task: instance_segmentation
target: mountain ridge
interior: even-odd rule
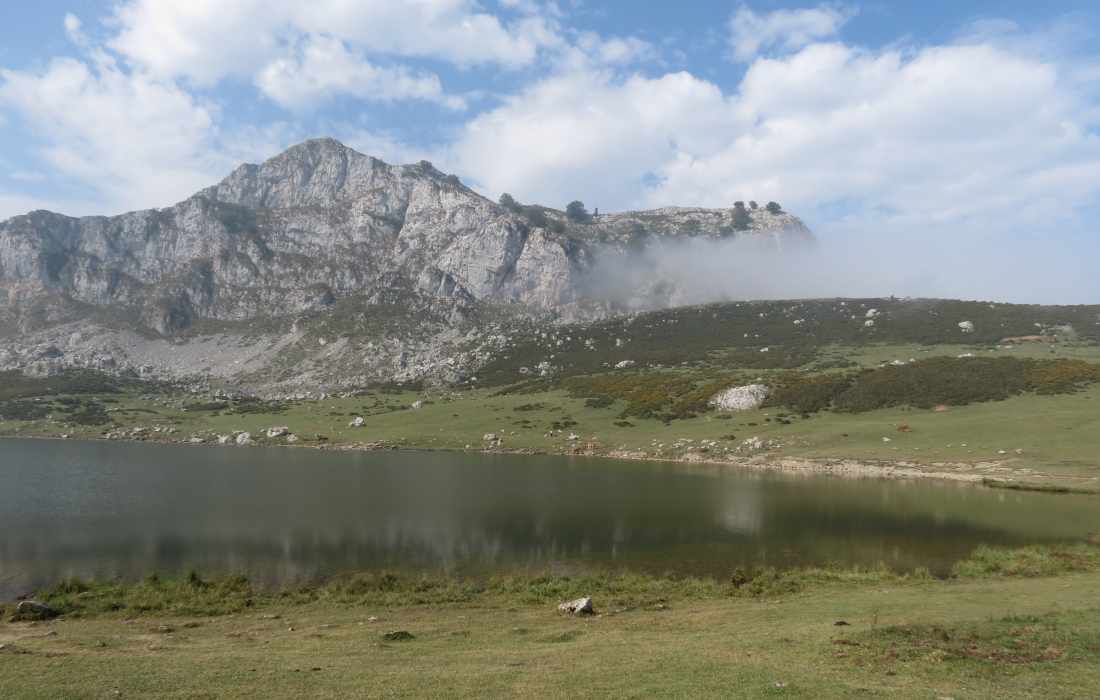
[[[492,201],[426,162],[394,166],[327,138],[302,142],[259,164],[242,164],[220,181],[171,206],[107,216],[72,217],[41,210],[0,222],[0,338],[43,332],[67,324],[116,329],[176,344],[205,324],[264,322],[327,313],[339,305],[372,309],[397,307],[407,314],[421,314],[430,336],[452,335],[487,307],[506,307],[511,314],[567,321],[604,317],[616,311],[603,300],[588,298],[585,280],[598,259],[624,255],[654,240],[686,237],[812,240],[812,235],[797,217],[777,210],[675,208],[608,214],[577,220],[549,207],[506,206]],[[7,353],[25,363],[26,351],[9,348]]]

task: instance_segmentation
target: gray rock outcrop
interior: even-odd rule
[[[540,216],[496,204],[425,162],[394,166],[357,152],[330,138],[301,143],[261,164],[243,164],[222,181],[173,206],[110,216],[71,217],[40,210],[0,222],[0,369],[17,367],[46,375],[72,366],[164,378],[187,376],[276,376],[279,356],[306,354],[316,371],[297,366],[294,379],[308,384],[333,375],[379,380],[433,377],[454,382],[485,359],[464,323],[479,325],[479,308],[564,321],[596,317],[609,311],[589,295],[585,278],[599,255],[620,255],[654,238],[760,236],[780,241],[809,239],[809,232],[794,215],[759,209],[747,221],[733,209],[672,208],[604,215],[587,222],[570,222],[561,211],[540,208]],[[336,368],[358,353],[355,369]],[[309,335],[315,326],[325,326],[325,335]]]

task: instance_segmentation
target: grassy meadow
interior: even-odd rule
[[[40,596],[65,614],[56,620],[0,623],[0,687],[12,698],[156,697],[160,698],[531,697],[1069,698],[1090,696],[1100,684],[1100,548],[1084,544],[1050,549],[980,550],[947,580],[877,571],[806,571],[734,576],[729,580],[665,579],[631,575],[608,579],[502,579],[472,583],[355,576],[308,589],[264,593],[251,590],[245,581],[150,580],[128,585],[67,582]],[[593,595],[598,615],[580,618],[558,614],[555,602],[581,592]]]

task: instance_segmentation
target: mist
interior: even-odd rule
[[[1100,284],[1091,269],[1094,258],[1087,250],[1050,247],[1050,237],[1027,238],[972,235],[924,235],[916,237],[832,231],[810,240],[784,234],[716,239],[698,238],[658,239],[643,249],[624,253],[606,251],[598,256],[585,285],[586,296],[629,310],[646,310],[733,300],[888,296],[968,299],[1021,303],[1066,304],[1097,303],[1100,299]]]

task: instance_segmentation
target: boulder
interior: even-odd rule
[[[353,420],[349,422],[348,426],[355,428],[362,428],[365,424],[365,419],[360,416],[356,416]]]
[[[710,399],[709,404],[721,411],[739,411],[756,409],[761,406],[770,393],[767,385],[757,384],[741,386],[728,388],[715,395]]]
[[[962,321],[958,323],[959,329],[964,333],[973,333],[975,329],[975,324],[971,321]]]
[[[583,597],[578,599],[561,603],[558,607],[558,612],[574,615],[591,615],[595,613],[592,602],[591,597]]]
[[[233,441],[233,437],[230,435],[218,435],[217,440],[218,445],[228,445]]]
[[[44,620],[51,619],[60,615],[60,612],[43,603],[32,600],[23,600],[18,603],[17,607],[12,619],[16,621],[23,621]]]
[[[423,400],[416,400],[411,404],[411,408],[415,410],[422,408],[423,404]]]
[[[250,432],[242,432],[236,436],[235,441],[236,445],[247,445],[252,442],[252,438]]]
[[[266,434],[268,438],[276,438],[285,436],[290,434],[290,429],[286,426],[275,426],[277,427],[272,427],[267,430]]]
[[[295,444],[299,442],[299,438],[296,434],[291,434],[286,437],[286,442],[289,444]]]

